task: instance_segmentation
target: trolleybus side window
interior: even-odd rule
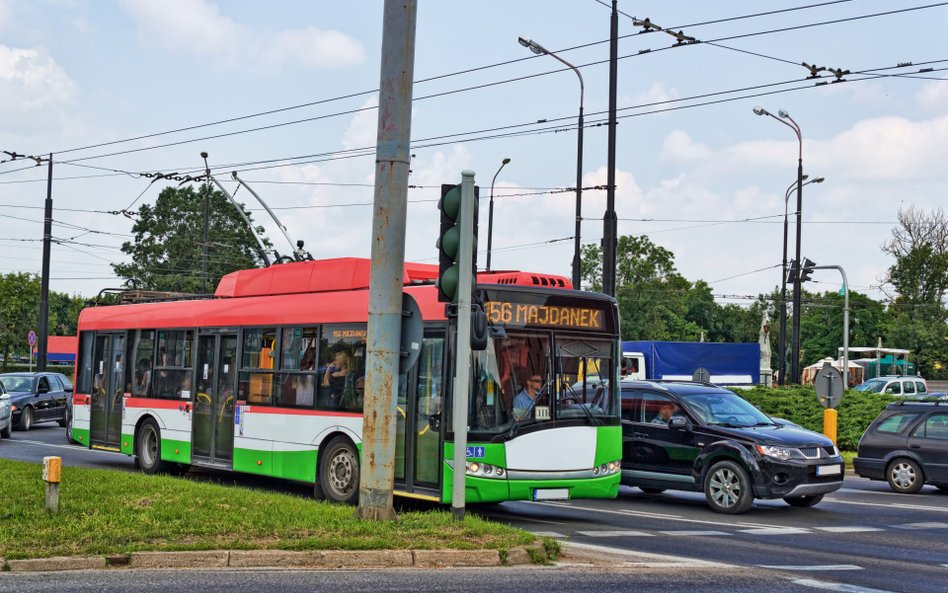
[[[276,338],[277,334],[275,328],[254,328],[243,330],[241,369],[239,376],[239,388],[240,398],[251,404],[264,405],[273,405],[275,374]]]
[[[319,381],[317,406],[326,409],[340,409],[348,411],[361,411],[363,404],[366,344],[366,325],[330,325],[324,326],[319,352]]]
[[[134,337],[133,352],[129,364],[133,374],[131,378],[131,393],[137,397],[148,397],[152,376],[152,370],[155,353],[154,330],[138,330],[129,334]]]
[[[80,332],[79,360],[76,389],[77,393],[90,394],[93,388],[94,367],[93,354],[94,334],[90,331]]]
[[[154,387],[152,392],[155,397],[173,399],[190,399],[192,395],[191,376],[193,371],[192,366],[192,333],[188,331],[176,330],[178,331],[158,331],[158,356],[152,379]]]
[[[314,406],[318,375],[316,367],[316,360],[319,343],[318,327],[302,327],[297,326],[282,329],[280,386],[279,401],[280,405],[310,408]]]

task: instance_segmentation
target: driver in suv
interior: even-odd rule
[[[667,489],[703,491],[710,508],[721,513],[741,513],[750,509],[755,498],[769,499],[782,498],[794,507],[810,507],[820,502],[824,495],[842,487],[843,461],[833,442],[823,435],[772,419],[731,391],[710,384],[687,382],[636,381],[622,383],[622,415],[623,439],[622,484],[637,487],[648,493],[658,493]]]

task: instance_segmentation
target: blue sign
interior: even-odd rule
[[[28,334],[28,343],[30,347],[35,346],[36,342],[36,333],[32,330],[30,330]]]
[[[477,459],[481,459],[485,457],[485,447],[481,446],[466,446],[466,457],[471,458]]]

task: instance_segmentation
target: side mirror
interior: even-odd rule
[[[428,425],[432,431],[439,432],[441,424],[441,419],[439,414],[435,414],[428,417]]]
[[[0,395],[0,401],[9,401],[11,400],[11,396],[7,393],[3,393],[1,394]]]
[[[672,429],[687,430],[691,428],[691,424],[688,419],[682,416],[673,416],[669,421],[668,427]]]
[[[64,386],[64,391],[69,392],[71,392],[70,393],[74,391],[74,386],[70,385],[68,386]]]

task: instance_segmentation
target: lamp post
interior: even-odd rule
[[[780,110],[777,117],[760,106],[755,106],[752,111],[758,115],[766,115],[791,128],[797,137],[798,141],[797,202],[796,251],[795,261],[799,267],[801,258],[802,208],[803,167],[802,162],[802,132],[798,124],[790,116],[786,110]],[[794,278],[793,295],[793,308],[794,314],[792,327],[791,368],[792,383],[798,383],[800,379],[800,362],[799,358],[800,346],[800,320],[801,298],[801,286],[799,274]]]
[[[778,350],[779,354],[778,367],[778,383],[781,387],[785,384],[786,364],[786,329],[787,309],[786,305],[787,301],[786,287],[787,281],[787,250],[788,228],[788,204],[791,192],[797,185],[799,181],[794,181],[787,189],[785,195],[785,211],[783,225],[783,244],[782,267],[781,292],[780,327],[780,341]],[[803,186],[813,183],[821,183],[825,180],[824,176],[803,182]],[[809,175],[803,175],[801,179],[806,180]]]
[[[496,179],[500,172],[511,160],[510,158],[504,158],[500,166],[494,176],[492,180],[490,192],[489,203],[488,231],[487,244],[486,270],[491,271],[491,259],[492,237],[492,226],[494,206],[493,198],[494,196],[494,186]]]
[[[574,246],[574,253],[572,265],[572,282],[574,290],[580,289],[580,268],[581,234],[582,171],[584,118],[583,113],[584,87],[583,79],[580,72],[575,66],[528,38],[519,37],[518,42],[529,49],[534,53],[539,55],[544,54],[549,55],[573,70],[579,79],[580,87],[580,94],[578,124],[577,171]]]

